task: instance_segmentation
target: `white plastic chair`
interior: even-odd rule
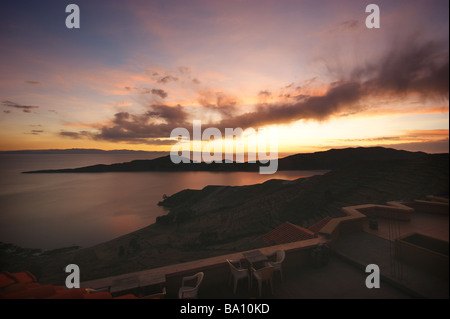
[[[200,272],[192,276],[183,277],[182,282],[182,286],[179,290],[179,299],[194,299],[198,297],[198,293],[199,287],[202,281],[204,276],[204,272]],[[196,283],[194,287],[190,286],[185,286],[186,281],[191,281],[196,279]]]
[[[265,266],[272,266],[274,267],[274,271],[276,271],[280,272],[281,280],[283,280],[282,262],[283,263],[285,259],[285,251],[283,250],[277,250],[272,254],[267,257],[269,257],[275,255],[276,255],[275,261],[269,261],[265,263]]]
[[[239,280],[247,278],[248,280],[248,289],[250,289],[250,278],[248,269],[242,268],[240,264],[240,262],[238,267],[235,266],[235,261],[230,260],[226,260],[229,266],[231,274],[230,275],[230,281],[232,276],[234,280],[234,286],[233,293],[236,294],[237,285]]]
[[[274,294],[273,289],[273,283],[272,283],[274,267],[272,266],[269,266],[256,270],[252,267],[251,269],[253,276],[258,282],[259,294],[261,297],[262,291],[262,287],[265,282],[269,282],[272,294],[273,295]]]

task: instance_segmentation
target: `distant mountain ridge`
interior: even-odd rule
[[[87,149],[81,148],[74,148],[70,149],[50,149],[28,150],[18,150],[4,151],[0,151],[0,154],[148,154],[168,154],[168,152],[153,151],[133,150],[122,149],[116,150]]]
[[[380,147],[371,147],[367,148],[361,147],[356,148],[334,149],[319,152],[311,153],[297,154],[285,157],[279,161],[279,170],[287,170],[291,167],[302,167],[302,169],[334,169],[357,161],[378,160],[405,160],[418,158],[427,155],[427,153],[421,152],[413,152]]]
[[[295,154],[278,160],[278,170],[322,170],[333,169],[361,161],[400,160],[414,159],[428,155],[422,152],[412,152],[379,147],[373,147],[367,148],[360,147],[356,148],[336,149],[320,152]],[[111,172],[133,172],[156,171],[219,171],[223,172],[232,171],[258,171],[260,166],[265,166],[259,162],[253,163],[213,163],[209,164],[205,163],[196,163],[191,160],[187,163],[174,164],[171,160],[170,156],[164,156],[150,160],[136,160],[128,162],[111,164],[109,165],[101,164],[71,169],[44,170],[23,172],[24,173],[88,173]]]

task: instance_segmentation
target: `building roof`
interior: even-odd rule
[[[308,228],[308,229],[314,233],[319,232],[332,218],[329,216],[326,217]]]
[[[310,230],[304,228],[293,224],[289,222],[286,222],[269,232],[262,236],[263,240],[270,245],[275,245],[288,243],[298,241],[310,239],[314,238],[314,233]]]

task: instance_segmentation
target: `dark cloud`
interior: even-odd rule
[[[169,124],[181,124],[185,121],[189,114],[185,112],[182,106],[178,105],[174,107],[170,107],[166,105],[152,105],[151,108],[153,110],[146,112],[149,116],[163,119]]]
[[[267,97],[271,96],[271,92],[267,90],[263,90],[259,92],[258,95],[258,96]]]
[[[101,127],[95,132],[90,132],[84,131],[78,132],[64,131],[59,133],[59,135],[76,139],[87,138],[98,140],[105,140],[117,142],[142,143],[156,145],[170,145],[176,143],[172,140],[161,139],[161,137],[168,138],[173,129],[179,127],[193,127],[187,122],[188,114],[181,105],[173,106],[169,106],[161,104],[149,105],[149,110],[143,113],[135,114],[128,112],[120,112],[116,113],[110,123]]]
[[[37,135],[38,135],[44,132],[43,130],[32,130],[29,132],[24,133],[24,134]]]
[[[292,88],[294,85],[294,83],[290,83],[290,84],[284,87],[287,89]]]
[[[95,135],[87,131],[73,132],[67,131],[63,131],[59,133],[60,136],[67,137],[75,139],[87,138],[91,138]]]
[[[365,28],[365,26],[361,21],[357,20],[347,20],[335,26],[326,32],[330,35],[335,36],[338,34],[344,34],[348,33],[349,34],[363,27]]]
[[[165,75],[167,76],[164,76],[158,79],[157,82],[160,83],[166,84],[171,82],[175,82],[178,81],[178,78],[170,75]]]
[[[304,100],[312,96],[305,94],[298,94],[300,95],[296,95],[292,97],[295,98],[297,100]]]
[[[383,94],[401,94],[416,93],[429,98],[449,98],[449,59],[448,44],[432,41],[421,43],[413,38],[409,38],[408,41],[398,44],[379,61],[375,64],[370,64],[363,67],[355,69],[353,73],[357,78],[369,78],[364,84],[369,92]]]
[[[188,127],[193,125],[186,122],[188,115],[181,105],[170,107],[166,105],[151,105],[150,110],[142,114],[132,114],[128,112],[122,112],[116,113],[110,125],[105,125],[101,128],[99,133],[95,134],[92,138],[116,141],[143,142],[147,143],[149,139],[153,139],[163,137],[169,137],[172,130],[177,127]]]
[[[168,96],[167,92],[161,89],[153,89],[152,88],[151,93],[160,97],[163,99],[167,97]]]
[[[282,102],[259,105],[256,111],[230,117],[212,125],[220,128],[231,127],[253,127],[271,124],[286,123],[303,119],[321,121],[333,116],[345,114],[354,114],[365,110],[364,99],[371,97],[392,98],[397,98],[412,94],[431,99],[449,99],[449,58],[448,45],[435,41],[421,42],[414,38],[410,38],[403,43],[398,43],[379,60],[373,63],[356,68],[347,75],[342,75],[343,80],[331,83],[326,93],[321,96],[312,96],[301,94],[295,96],[294,102]]]
[[[181,84],[191,83],[196,84],[200,84],[201,82],[195,75],[191,67],[185,66],[179,66],[173,71],[169,71],[157,72],[150,70],[146,70],[145,73],[158,83],[161,84],[167,84],[173,82],[177,82]]]
[[[4,113],[7,114],[11,113],[11,111],[9,110],[3,110]]]
[[[26,81],[27,84],[33,84],[34,85],[39,84],[41,83],[37,81],[33,81],[29,80],[31,81]]]
[[[227,118],[233,117],[236,111],[238,102],[236,98],[230,95],[223,92],[216,92],[212,90],[203,90],[198,93],[198,103],[202,106],[206,108],[211,111],[219,113],[222,117]]]
[[[151,94],[156,95],[164,99],[165,98],[168,96],[168,93],[162,89],[146,88],[139,88],[135,87],[133,88],[126,86],[125,89],[129,91],[133,91],[132,90],[140,94]]]
[[[177,68],[180,73],[184,75],[190,75],[191,73],[191,68],[186,66],[181,66]]]
[[[357,29],[360,25],[360,22],[357,20],[347,20],[349,21],[345,21],[340,24],[340,27],[344,29],[353,30]]]
[[[261,126],[271,124],[286,123],[302,119],[324,120],[332,115],[351,108],[358,108],[357,102],[359,101],[362,95],[361,84],[355,81],[345,81],[332,84],[326,95],[320,96],[312,96],[305,98],[301,101],[294,103],[276,103],[260,105],[255,112],[247,113],[223,120],[215,125],[220,128],[233,127],[240,127],[244,128]]]
[[[27,113],[31,113],[31,109],[36,109],[40,107],[38,106],[28,105],[24,105],[18,104],[14,102],[7,100],[3,101],[2,100],[2,105],[8,107],[16,108],[18,109],[22,109],[23,112]]]
[[[199,79],[195,77],[193,79],[192,74],[192,69],[189,67],[183,66],[181,66],[177,68],[181,77],[181,80],[185,79],[195,84],[199,84],[201,83]],[[177,79],[178,81],[178,78]]]

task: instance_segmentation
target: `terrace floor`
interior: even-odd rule
[[[394,223],[390,220],[382,218],[378,218],[378,230],[373,230],[369,228],[369,223],[364,223],[363,228],[364,231],[383,238],[388,239],[392,236],[392,226],[397,225],[401,236],[416,232],[420,232],[445,241],[449,241],[449,216],[447,215],[429,214],[416,211],[411,213],[411,221],[398,221]]]

